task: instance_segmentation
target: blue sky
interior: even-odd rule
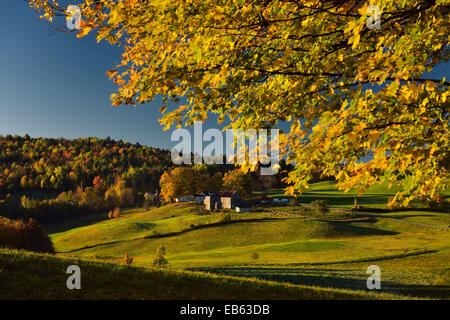
[[[39,19],[39,15],[22,0],[0,0],[0,134],[14,134],[23,135],[28,134],[33,137],[63,137],[72,138],[93,136],[120,139],[131,142],[170,149],[177,143],[170,140],[171,131],[163,131],[158,122],[161,100],[157,99],[151,103],[134,107],[112,107],[108,96],[115,91],[113,85],[104,72],[113,68],[120,60],[120,49],[103,42],[98,44],[93,36],[77,39],[75,33],[67,34],[52,31],[49,24]],[[449,64],[438,66],[430,75],[434,78],[449,77]],[[206,123],[205,128],[216,126],[215,120],[211,119]]]
[[[162,102],[158,99],[150,104],[122,107],[112,107],[108,96],[114,92],[114,86],[105,73],[116,65],[120,60],[120,50],[102,41],[99,45],[93,37],[79,39],[75,37],[75,33],[67,34],[52,31],[46,22],[39,20],[39,16],[22,0],[0,0],[0,134],[8,134],[29,135],[33,137],[64,137],[71,138],[91,136],[107,137],[159,147],[170,148],[175,144],[170,141],[170,131],[163,131],[157,120],[161,116],[158,110]]]

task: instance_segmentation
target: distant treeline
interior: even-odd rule
[[[27,135],[23,136],[0,135],[0,200],[7,194],[13,195],[24,191],[43,191],[57,193],[92,186],[96,177],[101,178],[107,186],[113,185],[118,177],[123,179],[127,187],[137,190],[153,192],[159,188],[160,179],[163,173],[174,166],[169,151],[151,147],[128,143],[121,140],[117,141],[111,139],[89,138],[70,139],[60,138],[31,138]],[[270,183],[266,181],[260,182],[268,187],[283,187],[281,180],[292,167],[287,165],[282,159],[280,172],[285,172],[268,179]],[[224,173],[235,168],[230,165],[214,165],[207,165],[206,171],[211,175],[220,172]],[[258,189],[265,187],[258,185]]]
[[[152,190],[158,188],[160,176],[172,163],[169,151],[110,139],[88,138],[73,139],[73,140],[61,138],[31,138],[27,136],[0,136],[0,193],[8,193],[13,194],[21,191],[40,190],[58,192],[72,190],[78,187],[92,186],[95,177],[101,177],[108,186],[114,184],[116,178],[120,177],[124,179],[127,186],[135,190],[146,188]]]
[[[69,139],[61,138],[31,138],[27,136],[0,136],[0,215],[16,219],[25,218],[34,218],[41,223],[58,221],[76,216],[81,216],[118,207],[143,204],[145,192],[154,192],[161,188],[161,176],[175,167],[169,151],[110,139],[90,138]],[[262,176],[257,172],[251,173],[252,189],[257,190],[285,187],[284,179],[293,167],[282,160],[279,173],[272,176]],[[227,164],[202,164],[194,166],[201,174],[203,180],[195,182],[200,186],[188,185],[190,191],[214,189],[204,182],[214,177],[224,177],[234,166]],[[226,189],[235,189],[238,187],[232,183]],[[44,195],[44,198],[36,195]]]

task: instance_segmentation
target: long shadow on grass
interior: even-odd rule
[[[282,268],[236,267],[228,267],[226,268],[196,268],[192,270],[224,275],[255,278],[285,283],[313,286],[329,288],[329,287],[341,289],[360,290],[367,290],[367,279],[368,275],[363,271],[348,269],[310,268]],[[381,286],[381,291],[388,293],[395,293],[412,296],[442,298],[448,298],[450,295],[450,285],[414,285],[406,284],[395,281],[382,279]]]
[[[81,217],[76,217],[55,223],[44,224],[44,229],[50,234],[64,232],[76,228],[81,227],[99,222],[103,221],[108,220],[106,213],[95,213],[97,214],[88,215]]]
[[[48,234],[58,233],[67,231],[76,228],[82,227],[104,221],[109,220],[106,212],[101,212],[99,213],[89,214],[85,216],[74,217],[69,219],[63,219],[60,221],[51,223],[47,223],[43,224],[44,227]],[[126,217],[132,213],[125,212],[127,213],[121,213],[121,218]]]
[[[439,215],[421,215],[417,214],[405,215],[389,215],[383,216],[382,214],[379,216],[383,217],[397,219],[404,219],[408,218],[423,217],[428,218],[439,217]],[[449,216],[449,223],[450,221],[450,214]]]
[[[351,223],[341,222],[329,222],[334,226],[338,232],[338,235],[347,236],[361,236],[378,235],[382,236],[383,235],[398,235],[399,232],[392,231],[379,229],[371,227],[359,226],[352,225]]]

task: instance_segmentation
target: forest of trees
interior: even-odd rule
[[[169,201],[178,196],[223,189],[234,190],[244,195],[254,190],[261,190],[277,187],[284,187],[282,180],[292,168],[282,159],[280,174],[272,176],[262,176],[255,172],[243,175],[231,165],[221,164],[199,164],[192,167],[174,167],[169,151],[110,139],[90,138],[69,139],[59,138],[31,138],[27,135],[23,136],[0,135],[0,215],[14,219],[33,218],[41,223],[58,221],[76,216],[82,216],[119,207],[139,205],[145,202],[144,193],[149,192],[153,193],[160,189],[165,200]]]
[[[27,135],[23,137],[10,135],[0,136],[0,216],[18,219],[23,218],[33,218],[41,222],[53,222],[76,216],[81,216],[117,207],[130,206],[139,202],[139,195],[147,191],[154,192],[159,188],[160,177],[172,164],[169,151],[110,139],[84,138],[71,140],[62,138],[31,138]]]
[[[96,177],[101,178],[107,186],[113,185],[117,176],[125,180],[126,186],[138,190],[144,190],[155,191],[159,184],[159,180],[163,172],[172,164],[170,155],[168,151],[150,147],[113,140],[109,138],[104,139],[94,138],[83,138],[71,140],[62,138],[34,138],[8,135],[0,136],[0,196],[9,193],[14,194],[21,191],[36,190],[59,192],[92,186]]]

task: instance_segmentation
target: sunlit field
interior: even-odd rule
[[[209,215],[198,215],[201,205],[190,203],[164,205],[159,208],[154,207],[147,210],[137,208],[125,210],[119,218],[107,219],[104,214],[75,220],[66,223],[46,226],[59,256],[74,258],[91,259],[119,264],[126,253],[133,257],[133,266],[151,268],[156,249],[161,245],[166,248],[169,268],[202,271],[210,273],[256,278],[286,283],[352,290],[366,290],[367,266],[374,264],[380,266],[382,273],[382,292],[432,298],[448,298],[449,290],[450,233],[449,228],[449,213],[422,210],[374,212],[358,212],[342,211],[342,206],[322,216],[309,209],[300,213],[298,207],[280,206],[243,213],[216,212]],[[330,193],[338,204],[351,198],[341,192],[324,189],[324,185],[334,186],[327,182],[312,186],[314,191],[301,197],[308,209],[308,200],[316,192],[318,197]],[[231,214],[231,221],[224,219],[227,214]],[[276,195],[280,191],[273,191],[272,196]],[[370,194],[364,199],[371,200]]]

